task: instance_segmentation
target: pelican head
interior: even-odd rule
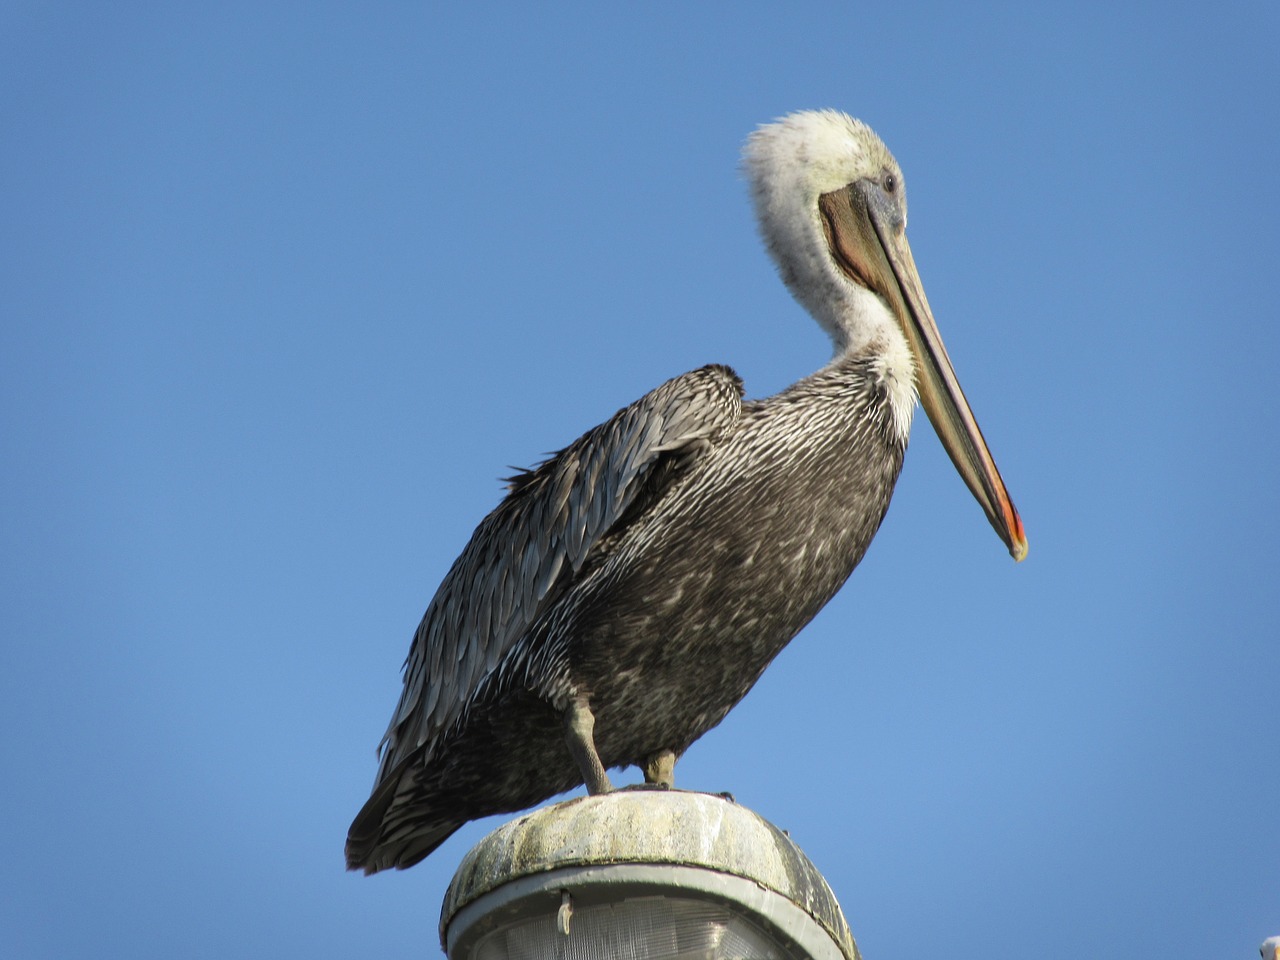
[[[917,392],[950,458],[1016,561],[1026,557],[1027,543],[1023,527],[959,384],[928,305],[906,237],[906,188],[899,166],[881,140],[866,124],[833,110],[799,112],[759,128],[748,140],[743,159],[763,237],[787,287],[831,337],[837,356],[863,356],[875,362],[889,393],[900,436],[905,441]]]

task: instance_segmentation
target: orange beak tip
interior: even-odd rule
[[[1010,554],[1016,562],[1021,562],[1026,558],[1028,551],[1028,544],[1024,528],[1020,516],[1014,511],[1013,516],[1013,535],[1010,547]]]

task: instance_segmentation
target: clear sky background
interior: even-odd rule
[[[727,791],[792,834],[831,881],[867,958],[1245,958],[1280,927],[1280,614],[1277,309],[1280,15],[1275,4],[804,4],[558,5],[262,3],[14,4],[0,7],[0,956],[20,958],[433,956],[438,905],[457,861],[497,820],[470,825],[418,868],[368,879],[343,872],[344,830],[367,795],[410,636],[433,590],[515,465],[530,465],[668,377],[715,360],[735,366],[753,396],[768,395],[826,362],[830,345],[778,282],[758,239],[737,162],[741,141],[757,124],[797,108],[834,106],[870,122],[905,169],[915,258],[956,367],[1028,528],[1030,558],[1013,564],[920,415],[892,509],[861,569],[722,725],[694,745],[676,772],[684,787]]]

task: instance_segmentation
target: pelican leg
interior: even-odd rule
[[[664,748],[649,756],[645,761],[643,771],[646,783],[665,789],[672,789],[674,785],[674,767],[678,758],[671,749]]]
[[[579,767],[590,794],[595,795],[611,792],[613,788],[594,744],[593,734],[594,726],[594,716],[585,697],[577,697],[570,701],[564,716],[567,742],[570,750]]]

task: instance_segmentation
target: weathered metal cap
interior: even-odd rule
[[[451,955],[459,935],[470,939],[511,917],[514,902],[527,914],[529,898],[542,898],[540,907],[553,913],[567,892],[579,903],[599,901],[623,888],[630,897],[673,890],[737,906],[816,956],[860,960],[858,950],[836,898],[823,877],[790,837],[755,813],[721,796],[682,791],[626,790],[571,800],[526,814],[494,830],[464,857],[444,899],[440,922],[441,943]]]

